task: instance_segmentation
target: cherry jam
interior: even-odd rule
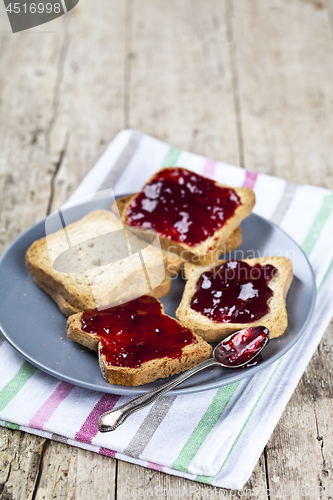
[[[116,366],[135,368],[139,367],[144,362],[163,357],[176,358],[180,357],[182,353],[182,348],[189,344],[196,344],[197,342],[191,331],[181,325],[173,318],[163,315],[161,305],[155,298],[148,296],[143,296],[127,303],[100,311],[95,310],[83,312],[81,322],[82,330],[97,335],[102,346],[101,354],[105,355],[107,363]]]
[[[272,297],[273,292],[267,283],[273,278],[278,271],[274,266],[270,265],[261,266],[259,263],[253,266],[241,261],[229,261],[202,274],[197,284],[197,288],[192,298],[191,304],[191,308],[207,317],[213,321],[219,323],[250,323],[256,321],[261,318],[269,312],[268,300]]]
[[[269,330],[262,326],[257,326],[241,330],[232,335],[220,343],[217,358],[223,365],[235,367],[247,363],[262,350],[269,340]]]
[[[161,236],[191,246],[197,245],[211,236],[233,215],[236,209],[241,203],[239,197],[233,189],[217,186],[213,181],[182,168],[166,168],[155,175],[151,181],[145,185],[142,191],[129,205],[126,213],[128,226],[139,226],[144,229],[154,229]]]

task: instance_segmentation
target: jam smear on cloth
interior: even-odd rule
[[[233,214],[241,202],[235,191],[230,188],[219,187],[211,180],[182,168],[166,168],[156,174],[152,180],[144,186],[143,190],[128,206],[126,213],[128,225],[155,230],[159,236],[190,246],[194,246],[204,241],[222,227]]]
[[[182,350],[186,345],[198,343],[190,330],[184,327],[172,318],[163,314],[161,305],[155,298],[148,296],[143,296],[124,304],[100,311],[95,310],[83,312],[81,320],[82,330],[88,333],[92,333],[98,336],[102,347],[101,354],[105,355],[107,363],[114,366],[136,368],[145,362],[164,357],[177,358],[182,355]]]
[[[191,308],[207,317],[217,323],[249,323],[257,321],[269,312],[268,300],[273,296],[273,291],[267,284],[274,276],[278,271],[274,266],[270,265],[262,266],[258,264],[251,266],[245,262],[241,261],[229,261],[202,274],[197,284],[197,288],[192,298],[191,304]]]

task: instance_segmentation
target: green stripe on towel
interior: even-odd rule
[[[176,166],[177,161],[182,151],[176,148],[171,147],[166,155],[166,156],[162,164],[162,168],[172,166]]]
[[[21,427],[17,424],[6,421],[5,423],[5,427],[16,430],[19,430],[20,428]]]
[[[326,196],[320,209],[314,221],[303,242],[301,247],[306,255],[309,256],[315,245],[322,231],[327,220],[330,216],[333,208],[333,191],[331,194]]]
[[[331,262],[321,282],[317,290],[318,294],[319,293],[328,276],[332,270],[333,268],[333,257],[331,261]]]
[[[227,461],[230,455],[237,443],[247,424],[258,405],[270,382],[277,371],[283,359],[283,356],[279,361],[276,367],[270,376],[267,382],[258,397],[247,418],[243,426],[231,447],[218,473],[214,476],[196,476],[196,480],[204,483],[211,484],[221,471],[223,467]]]
[[[196,454],[208,435],[215,426],[228,404],[239,384],[238,382],[219,388],[212,401],[208,407],[205,413],[187,441],[180,453],[172,465],[173,468],[184,472],[188,472],[188,467]]]
[[[29,363],[30,362],[25,361],[14,377],[4,386],[0,393],[0,411],[2,411],[14,398],[34,373],[36,372],[37,368]]]

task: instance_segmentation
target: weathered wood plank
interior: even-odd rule
[[[314,400],[315,413],[317,433],[316,438],[321,451],[321,459],[317,467],[318,486],[325,489],[325,495],[333,497],[333,486],[332,482],[333,470],[333,435],[332,428],[333,412],[332,408],[333,386],[333,378],[331,369],[333,360],[333,319],[318,349],[303,378],[303,394],[307,391],[309,383],[312,388],[309,392],[312,396]],[[315,390],[312,389],[315,384]]]
[[[319,347],[313,357],[273,434],[267,446],[269,485],[272,498],[284,498],[281,494],[289,488],[292,493],[292,498],[309,500],[323,498],[329,498],[333,496],[332,474],[333,470],[333,435],[332,428],[333,410],[331,405],[333,390],[333,380],[331,369],[333,358],[333,344],[332,340],[333,328],[333,320]]]
[[[139,466],[125,462],[118,462],[118,471],[117,500],[126,500],[130,497],[134,499],[145,498],[145,500],[154,500],[157,498],[162,498],[166,500],[188,500],[196,498],[207,500],[213,498],[237,499],[254,497],[258,500],[267,500],[264,461],[260,459],[252,474],[251,478],[241,491],[221,489],[193,481],[170,475],[157,471],[143,468]]]
[[[38,477],[40,464],[46,439],[40,437],[0,427],[0,498],[4,500],[18,499],[29,500],[33,497],[34,488]]]
[[[50,210],[55,209],[65,202],[104,151],[107,145],[124,126],[124,83],[125,73],[126,3],[121,0],[102,0],[97,3],[81,0],[80,4],[67,15],[67,33],[63,51],[63,67],[54,109],[53,121],[49,133],[49,141],[51,152],[63,151],[62,160],[54,180],[54,190]]]
[[[234,8],[233,29],[236,42],[237,74],[240,91],[239,95],[245,166],[250,169],[282,177],[292,182],[307,183],[333,188],[333,157],[331,145],[333,141],[333,89],[331,83],[333,79],[333,49],[331,28],[329,22],[329,15],[324,3],[313,0],[274,0],[267,2],[263,0],[248,1],[234,0]]]
[[[53,441],[48,443],[40,468],[40,476],[36,493],[34,498],[37,500],[58,498],[75,499],[111,499],[115,498],[116,484],[116,460],[74,447],[59,442]]]
[[[46,139],[52,118],[52,102],[61,56],[61,34],[52,34],[34,36],[26,34],[2,36],[6,41],[0,61],[0,72],[2,76],[0,87],[0,110],[1,114],[0,133],[0,249],[1,253],[9,242],[46,213],[49,200],[51,180],[59,157],[59,152],[55,151],[52,157],[48,149]],[[46,37],[45,43],[41,43],[40,36]]]
[[[199,2],[187,0],[182,2],[158,0],[154,2],[147,0],[134,0],[133,33],[131,47],[131,64],[130,75],[131,85],[129,122],[131,127],[136,128],[171,143],[177,147],[235,164],[239,164],[238,143],[229,55],[228,39],[225,21],[225,2],[214,0]]]

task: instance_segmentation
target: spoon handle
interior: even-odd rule
[[[211,358],[182,373],[177,377],[165,383],[157,388],[138,396],[121,406],[105,413],[99,418],[98,425],[100,432],[106,432],[114,430],[131,414],[149,405],[169,391],[200,371],[208,367],[215,366],[221,366],[214,358]]]

